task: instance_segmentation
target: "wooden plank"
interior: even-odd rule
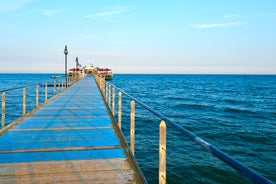
[[[121,159],[109,159],[89,160],[67,161],[59,161],[24,163],[0,164],[0,181],[4,183],[59,183],[110,183],[108,182],[117,183],[136,183],[137,179],[137,175],[130,166],[128,160],[123,158]]]
[[[45,128],[43,129],[52,128],[72,128],[72,129],[80,127],[88,127],[86,126],[93,127],[111,127],[112,123],[109,117],[74,117],[70,118],[66,117],[57,117],[53,118],[45,117],[31,117],[26,119],[22,122],[16,126],[12,127],[14,128],[9,131],[17,131],[21,129],[34,128]]]
[[[8,150],[0,150],[0,153],[13,153],[30,152],[42,152],[59,151],[68,151],[85,150],[97,150],[110,149],[114,149],[121,148],[121,146],[87,146],[83,147],[77,147],[61,148],[50,148],[34,149],[24,149]]]
[[[0,164],[0,176],[9,175],[14,175],[16,170],[16,174],[22,175],[30,173],[30,169],[31,170],[37,174],[53,173],[62,173],[73,172],[77,171],[82,172],[88,171],[93,172],[107,171],[114,170],[126,170],[131,169],[126,158],[117,158],[115,159],[103,159],[81,160],[59,161],[38,162],[34,162],[28,163],[30,162],[16,163],[10,163]],[[56,168],[53,172],[52,168]]]

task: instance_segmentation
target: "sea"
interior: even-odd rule
[[[223,152],[270,180],[276,183],[276,75],[191,75],[169,74],[114,74],[113,79],[110,83],[162,114]],[[229,166],[205,150],[173,127],[167,124],[167,145],[166,149],[167,159],[167,172],[166,177],[167,183],[177,184],[184,183],[192,184],[196,183],[225,184],[246,184],[251,182]],[[135,157],[148,183],[158,183],[158,157],[159,127],[160,119],[156,117],[137,103],[135,109]],[[54,82],[51,76],[56,74],[0,74],[0,91],[26,85],[30,85],[27,98],[27,107],[30,109],[34,107],[34,87],[30,84],[39,84],[39,92],[41,96],[38,101],[42,104],[45,98],[43,81]],[[12,121],[22,114],[21,106],[22,89],[9,96],[10,90],[6,95],[11,101],[7,105],[7,121]],[[130,98],[123,94],[122,129],[125,139],[129,144]],[[49,88],[50,96],[54,94],[53,88]],[[117,118],[117,112],[114,117]]]

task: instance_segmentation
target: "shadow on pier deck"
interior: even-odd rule
[[[85,78],[69,88],[63,93],[38,110],[8,131],[4,135],[0,136],[0,183],[145,183],[144,178],[129,153],[128,149],[123,146],[123,140],[114,125],[94,79],[95,78]]]

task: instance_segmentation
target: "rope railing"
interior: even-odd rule
[[[48,81],[41,83],[31,84],[23,86],[8,89],[0,90],[1,96],[1,120],[0,135],[2,134],[8,129],[19,122],[24,116],[33,110],[46,103],[53,97],[59,94],[74,83],[73,78],[68,77],[67,82],[65,78],[60,80]],[[21,99],[17,97],[19,99],[17,100],[20,104],[20,100],[22,103],[22,112],[21,116],[17,119],[13,121],[9,122],[7,122],[7,110],[8,98],[7,92],[9,93],[14,91],[17,90],[22,90],[22,101]],[[34,95],[34,101],[32,101],[32,104],[35,104],[34,108],[28,111],[27,108],[28,103],[27,102],[27,93],[30,97],[33,93]],[[49,87],[53,87],[53,91],[50,93],[54,95],[50,99],[49,97],[50,92],[49,91]],[[26,89],[29,89],[33,87],[35,87],[35,89],[31,92],[32,94]],[[41,95],[42,90],[40,90],[40,86],[44,88],[44,95]],[[44,96],[44,99],[40,104],[39,99]],[[19,93],[15,96],[20,96],[20,91]]]
[[[273,184],[271,181],[257,173],[257,172],[251,169],[220,150],[203,139],[186,129],[181,126],[164,115],[153,109],[139,100],[114,85],[107,82],[102,78],[98,76],[94,76],[105,100],[113,115],[115,118],[115,91],[118,90],[118,110],[117,121],[119,129],[121,129],[122,113],[122,94],[129,98],[131,101],[130,118],[131,116],[130,125],[130,148],[133,155],[134,155],[135,131],[135,103],[147,110],[160,119],[159,130],[159,183],[166,183],[166,123],[172,127],[176,130],[180,132],[194,142],[201,146],[204,150],[208,152],[230,166],[237,171],[250,180],[254,183],[261,184]],[[112,101],[110,104],[110,90],[112,88]]]

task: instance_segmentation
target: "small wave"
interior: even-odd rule
[[[258,114],[258,112],[254,111],[251,109],[245,108],[231,107],[225,107],[224,110],[226,112],[232,113],[243,114]]]

